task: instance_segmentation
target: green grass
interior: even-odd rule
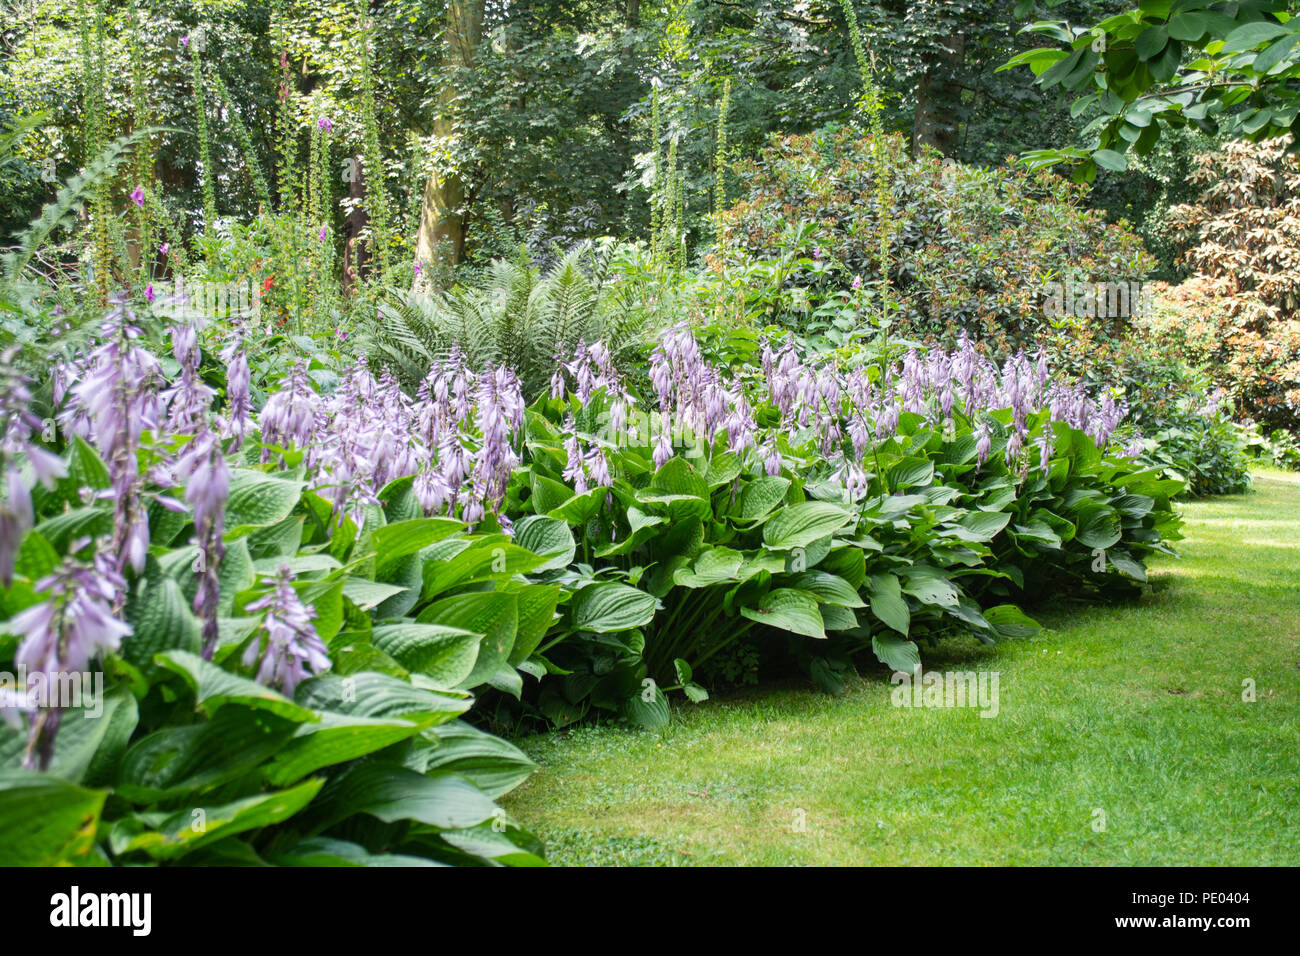
[[[655,734],[602,725],[528,738],[521,743],[542,769],[507,801],[511,814],[547,840],[551,861],[560,864],[1075,864],[1300,865],[1300,476],[1266,471],[1248,495],[1187,504],[1182,558],[1162,560],[1152,568],[1150,592],[1128,605],[1038,608],[1042,636],[993,648],[955,641],[922,652],[928,670],[997,670],[1001,712],[985,720],[973,709],[904,709],[891,706],[887,672],[871,671],[835,699],[804,685],[769,687],[699,705],[679,704],[669,727]],[[1257,700],[1243,702],[1243,680],[1254,680]]]

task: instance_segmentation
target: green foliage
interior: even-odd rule
[[[1083,192],[1054,176],[1009,169],[980,169],[942,161],[931,152],[910,160],[895,139],[887,151],[892,163],[890,199],[879,202],[872,138],[846,126],[810,136],[775,139],[757,159],[741,168],[749,193],[725,214],[720,262],[728,266],[768,260],[789,219],[796,218],[810,227],[799,237],[797,252],[808,260],[824,262],[825,268],[805,269],[787,281],[824,296],[838,292],[856,275],[869,287],[879,283],[879,244],[881,216],[894,218],[892,229],[897,241],[890,259],[890,320],[905,334],[939,334],[952,339],[961,329],[1000,348],[1030,347],[1051,327],[1044,306],[1048,283],[1074,281],[1123,283],[1140,280],[1152,265],[1139,240],[1122,226],[1107,225],[1100,215],[1082,207]],[[1122,327],[1128,316],[1114,316],[1109,324]]]
[[[475,368],[502,363],[517,372],[530,399],[544,391],[554,370],[556,354],[570,355],[580,342],[604,341],[618,359],[639,347],[650,331],[649,313],[637,307],[633,283],[619,283],[619,272],[637,268],[636,251],[609,241],[574,245],[543,274],[521,250],[514,258],[493,260],[479,285],[459,285],[447,292],[393,292],[383,304],[369,334],[370,354],[390,365],[403,380],[414,385],[424,378],[434,360],[445,357],[455,345]]]
[[[1185,128],[1190,122],[1209,135],[1222,131],[1231,137],[1262,140],[1290,133],[1300,114],[1300,100],[1293,82],[1300,74],[1300,26],[1286,0],[1252,0],[1242,3],[1221,3],[1205,0],[1178,3],[1149,0],[1126,12],[1086,27],[1074,27],[1066,21],[1037,21],[1024,30],[1044,35],[1065,47],[1041,47],[1015,56],[999,69],[1028,66],[1044,91],[1059,86],[1078,95],[1072,113],[1094,110],[1099,114],[1082,132],[1086,147],[1032,151],[1023,157],[1034,166],[1076,162],[1075,181],[1092,181],[1099,167],[1114,171],[1127,169],[1130,146],[1140,157],[1150,153],[1165,128]]]

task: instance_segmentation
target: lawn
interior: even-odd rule
[[[797,682],[676,708],[670,727],[656,734],[606,724],[527,738],[521,744],[542,769],[506,802],[509,811],[546,840],[553,864],[756,865],[897,864],[1300,865],[1300,476],[1263,471],[1249,494],[1185,504],[1187,527],[1180,558],[1154,563],[1150,590],[1141,600],[1117,607],[1061,605],[1035,610],[1047,629],[1035,638],[987,649],[971,640],[922,650],[927,670],[995,670],[999,676],[999,713],[986,720],[974,709],[897,708],[884,668],[867,672],[836,699]],[[1246,680],[1254,681],[1254,701],[1243,700]]]

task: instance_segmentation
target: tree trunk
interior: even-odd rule
[[[416,248],[416,259],[426,267],[456,264],[463,256],[465,235],[465,186],[458,174],[450,170],[435,170],[424,189]],[[434,121],[434,134],[439,139],[449,139],[454,131],[452,112],[456,89],[450,77],[473,64],[474,53],[483,36],[484,0],[448,0],[444,40],[443,69],[444,77],[439,114]]]
[[[913,153],[918,152],[923,145],[932,146],[945,155],[951,155],[955,150],[958,138],[960,100],[962,88],[951,79],[963,64],[966,39],[965,34],[957,34],[942,41],[942,51],[928,57],[927,68],[917,88],[912,141]]]

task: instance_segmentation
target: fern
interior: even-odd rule
[[[606,278],[617,253],[616,243],[580,243],[562,256],[545,274],[540,274],[525,257],[493,260],[477,287],[459,286],[448,292],[433,294],[416,291],[390,291],[386,304],[367,335],[366,349],[374,357],[387,365],[410,387],[426,375],[431,364],[458,347],[474,368],[500,363],[516,370],[530,399],[542,393],[548,385],[556,353],[571,354],[579,343],[604,340],[616,357],[640,343],[650,313],[631,306],[625,293],[607,285]]]

